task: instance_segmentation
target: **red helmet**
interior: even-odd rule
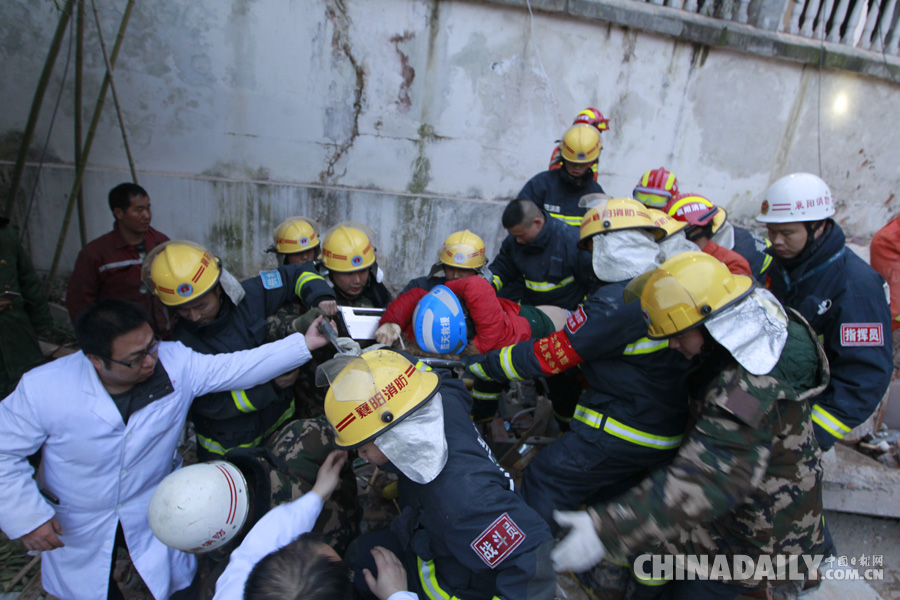
[[[678,193],[677,177],[663,167],[648,171],[642,176],[633,192],[633,197],[649,207],[662,210]]]
[[[727,215],[724,209],[715,205],[707,198],[698,194],[685,193],[675,196],[666,207],[667,214],[680,221],[688,223],[684,231],[689,240],[693,231],[711,224],[713,233],[717,232],[727,219]]]
[[[590,107],[579,112],[573,122],[573,125],[581,123],[584,123],[592,125],[599,131],[604,131],[609,129],[609,119],[605,118],[603,114],[597,108]]]

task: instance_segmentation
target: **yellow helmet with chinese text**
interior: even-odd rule
[[[598,160],[602,145],[599,131],[593,126],[585,123],[579,123],[569,128],[565,133],[560,143],[560,150],[564,160],[573,163],[591,163]]]
[[[752,292],[755,284],[751,277],[731,273],[725,265],[710,255],[702,252],[683,252],[669,259],[657,268],[636,277],[629,283],[624,292],[625,302],[640,300],[643,315],[648,327],[648,336],[652,339],[665,339],[700,325],[706,320],[740,301]]]
[[[162,303],[168,306],[179,306],[197,299],[213,289],[218,282],[221,274],[220,261],[205,248],[193,242],[180,240],[170,240],[154,248],[145,258],[142,265],[142,280],[148,290],[158,296]]]
[[[298,216],[286,218],[274,231],[274,251],[281,254],[295,254],[312,250],[320,245],[318,223],[305,217]]]
[[[335,433],[335,446],[344,449],[353,449],[369,442],[410,415],[432,398],[438,389],[439,377],[432,372],[420,370],[402,355],[387,348],[364,352],[361,356],[339,355],[319,366],[316,373],[316,384],[321,387],[329,384],[324,403],[325,414]]]
[[[468,230],[451,233],[444,241],[437,260],[444,265],[460,269],[480,270],[486,263],[485,246],[482,238]]]
[[[653,220],[654,224],[664,229],[666,233],[664,237],[658,241],[661,241],[686,228],[687,223],[678,220],[670,216],[663,211],[651,208],[647,208],[648,212]]]
[[[359,223],[343,222],[330,229],[325,235],[322,242],[322,257],[324,265],[329,271],[346,273],[358,271],[369,267],[375,263],[375,255],[374,236],[369,228]]]
[[[614,198],[599,202],[589,209],[583,218],[580,230],[579,247],[585,248],[588,240],[597,234],[633,229],[644,229],[653,234],[657,241],[666,236],[666,229],[656,224],[645,206],[636,200],[629,198]]]

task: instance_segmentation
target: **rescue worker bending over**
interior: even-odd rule
[[[554,599],[556,580],[548,560],[553,541],[546,523],[516,495],[511,477],[500,467],[469,417],[469,395],[461,381],[443,378],[429,370],[419,370],[398,352],[379,348],[356,357],[340,356],[320,366],[321,383],[331,383],[326,400],[326,414],[335,431],[335,445],[341,449],[357,449],[360,457],[398,476],[399,505],[402,511],[388,530],[362,535],[351,547],[345,559],[355,573],[354,584],[363,598],[371,598],[362,575],[363,567],[375,572],[369,549],[378,545],[392,551],[403,561],[409,576],[409,589],[431,599],[457,597],[472,600],[504,599],[509,600]]]
[[[732,273],[753,276],[749,263],[745,258],[736,252],[723,247],[711,240],[727,221],[727,214],[723,208],[714,205],[705,197],[695,194],[679,194],[670,203],[671,210],[669,214],[675,219],[687,224],[683,231],[687,239],[697,245],[700,250],[712,256],[727,266]]]
[[[524,305],[539,306],[555,306],[568,310],[574,310],[596,283],[590,268],[590,254],[577,246],[578,234],[573,228],[550,216],[527,199],[512,200],[503,212],[502,223],[510,234],[503,242],[499,253],[491,263],[492,282],[500,297],[520,302]],[[567,428],[582,387],[574,373],[547,378],[548,395],[554,407],[555,417],[562,429]]]
[[[589,107],[579,112],[571,125],[576,125],[582,123],[588,124],[596,128],[600,134],[609,129],[609,119],[605,117],[597,108]],[[553,151],[548,168],[550,170],[559,169],[563,167],[563,161],[559,140]],[[597,182],[598,174],[597,161],[591,167],[593,180]]]
[[[334,289],[337,304],[342,306],[384,308],[391,302],[391,295],[381,281],[383,274],[376,261],[373,232],[360,223],[343,222],[329,230],[323,238],[322,255],[322,265],[327,271],[322,274],[327,276]]]
[[[591,124],[579,123],[574,125],[565,132],[560,144],[562,167],[541,172],[528,181],[519,193],[517,197],[529,199],[555,219],[563,222],[574,228],[578,228],[585,211],[579,204],[580,197],[592,193],[603,193],[603,188],[596,182],[593,169],[597,164],[602,147],[599,130]]]
[[[784,305],[799,311],[821,337],[830,366],[832,378],[823,393],[812,399],[812,417],[820,447],[825,451],[873,413],[888,388],[892,369],[892,348],[885,338],[892,327],[885,283],[882,277],[845,246],[844,233],[831,217],[835,214],[831,191],[824,181],[812,174],[796,173],[777,180],[767,191],[757,221],[766,224],[775,260],[766,285]]]
[[[330,288],[310,265],[286,265],[239,283],[207,249],[191,242],[172,241],[159,246],[145,259],[144,280],[165,305],[180,316],[173,332],[173,338],[199,353],[214,354],[255,348],[266,342],[267,318],[295,296],[299,296],[306,305],[315,306],[334,299]],[[291,387],[297,374],[296,368],[270,382],[252,388],[204,395],[193,404],[192,411],[198,442],[198,457],[201,461],[224,455],[232,449],[258,446],[281,425],[294,418],[295,406]]]
[[[590,272],[590,255],[577,246],[578,232],[555,219],[549,218],[547,213],[525,198],[510,201],[502,214],[502,224],[509,234],[503,241],[500,251],[491,263],[492,282],[499,296],[533,306],[550,305],[570,310],[578,306],[593,282]],[[508,291],[511,283],[514,291]]]
[[[605,201],[588,210],[581,229],[581,243],[592,249],[594,273],[605,283],[568,317],[565,329],[538,340],[519,343],[477,358],[468,368],[475,376],[503,382],[562,372],[579,366],[590,386],[578,401],[570,429],[533,459],[524,471],[522,493],[527,503],[541,514],[555,530],[552,514],[553,509],[574,509],[598,495],[606,499],[635,485],[651,470],[670,462],[681,443],[688,415],[683,376],[688,363],[665,343],[648,339],[639,305],[625,305],[621,293],[632,278],[659,265],[657,241],[665,232],[655,224],[644,206],[632,199],[620,198]]]
[[[552,553],[556,570],[586,570],[607,554],[623,557],[646,551],[659,541],[664,543],[652,554],[693,555],[699,561],[726,558],[727,574],[711,575],[710,580],[673,581],[643,579],[637,598],[734,598],[752,588],[774,586],[785,581],[756,579],[760,558],[787,557],[785,564],[796,563],[796,573],[804,573],[809,566],[801,557],[822,553],[822,470],[807,400],[822,391],[828,379],[828,362],[813,330],[795,311],[786,312],[770,293],[756,286],[752,278],[730,273],[725,265],[703,253],[689,251],[634,279],[624,290],[626,301],[641,305],[649,339],[664,340],[692,361],[688,384],[691,412],[695,422],[673,461],[612,502],[590,506],[586,512],[556,513],[558,523],[573,528]],[[738,555],[753,559],[749,580],[736,580],[732,568]],[[635,562],[635,575],[650,575],[650,561]],[[697,572],[687,562],[688,580]]]

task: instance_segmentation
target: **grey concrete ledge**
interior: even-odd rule
[[[712,18],[681,10],[647,3],[637,0],[529,0],[532,10],[544,13],[566,15],[582,19],[594,20],[673,37],[693,43],[726,48],[770,58],[782,59],[832,69],[854,71],[900,84],[900,57],[860,49],[836,43],[822,42],[788,34],[775,32],[732,21]],[[479,3],[518,7],[528,11],[526,0],[474,0]]]

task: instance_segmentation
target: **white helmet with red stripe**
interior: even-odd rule
[[[783,177],[774,182],[767,191],[756,220],[763,223],[787,223],[821,221],[835,215],[835,210],[831,190],[823,180],[815,175],[807,173],[795,173]]]
[[[250,503],[247,482],[240,470],[231,463],[223,461],[214,461],[185,467],[170,474],[158,485],[151,499],[148,512],[149,524],[156,537],[167,546],[189,553],[205,553],[223,545],[240,532],[248,515]]]

